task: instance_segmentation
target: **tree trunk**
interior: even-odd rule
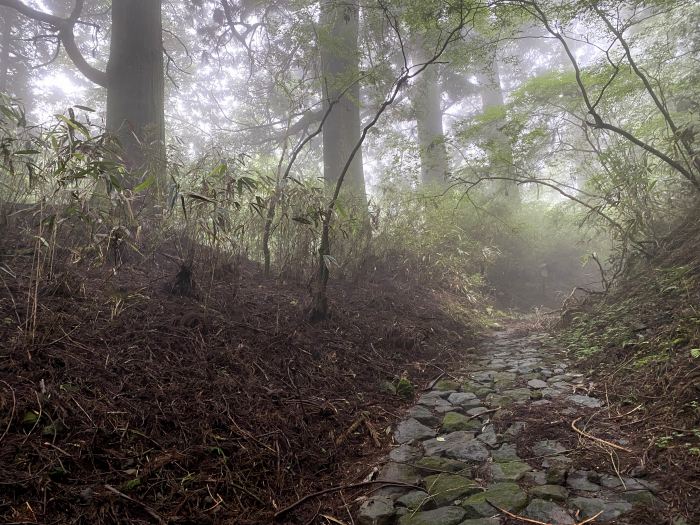
[[[12,43],[12,31],[16,17],[16,12],[12,9],[0,7],[0,22],[1,26],[0,53],[0,92],[7,93],[9,88],[8,83],[10,68],[10,51]]]
[[[335,187],[343,168],[361,135],[358,37],[359,25],[359,4],[354,0],[342,3],[331,0],[322,3],[322,25],[324,29],[320,37],[320,42],[323,77],[323,96],[325,109],[334,104],[323,127],[323,144],[324,180],[331,190]],[[343,197],[366,212],[367,203],[361,150],[357,152],[344,179]]]
[[[107,69],[107,127],[119,140],[124,152],[124,159],[130,172],[135,175],[139,172],[148,172],[149,177],[154,175],[161,191],[165,167],[164,82],[161,9],[161,0],[120,0],[112,3],[112,33],[109,58]],[[133,177],[126,186],[133,186],[135,181]]]
[[[444,184],[449,174],[449,165],[445,143],[442,118],[441,95],[439,80],[439,73],[436,65],[432,65],[427,68],[417,77],[412,94],[413,104],[416,121],[421,163],[421,182],[426,185]],[[414,39],[413,64],[424,64],[428,59],[423,36],[416,36]]]
[[[505,118],[497,118],[492,123],[492,130],[487,139],[487,152],[489,157],[490,175],[498,179],[498,195],[505,198],[507,204],[516,205],[520,202],[519,188],[513,180],[507,180],[515,177],[512,144],[502,129],[505,123]],[[490,65],[489,72],[478,77],[481,88],[482,112],[486,112],[491,109],[503,107],[505,103],[501,83],[500,72],[497,60],[493,55]]]

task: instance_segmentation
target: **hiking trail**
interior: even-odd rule
[[[465,360],[464,369],[448,373],[422,394],[394,429],[395,447],[378,467],[376,479],[413,486],[381,486],[370,493],[358,511],[357,520],[360,525],[491,525],[510,523],[537,523],[549,525],[569,525],[585,523],[634,523],[630,515],[647,505],[659,504],[659,486],[654,482],[616,472],[616,454],[625,450],[625,440],[594,436],[585,431],[586,420],[603,412],[609,416],[604,399],[590,395],[594,386],[585,375],[573,371],[564,351],[544,347],[547,335],[520,335],[513,329],[496,332]],[[592,448],[607,458],[607,470],[579,469],[572,455],[580,448]]]

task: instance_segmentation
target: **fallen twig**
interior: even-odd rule
[[[104,487],[111,492],[127,500],[140,506],[152,517],[157,521],[162,524],[166,524],[167,522],[149,506],[123,493],[112,486],[105,483]]]
[[[578,433],[583,436],[592,440],[613,448],[627,452],[631,453],[632,451],[629,449],[621,446],[596,437],[591,435],[584,431],[577,428],[575,424],[583,418],[580,417],[571,422],[571,428]]]
[[[358,488],[375,484],[383,484],[386,486],[396,486],[416,489],[417,490],[423,490],[423,488],[412,484],[379,480],[374,480],[333,487],[309,494],[305,496],[288,506],[275,513],[274,520],[277,520],[305,502],[316,497],[329,493],[349,489]]]
[[[9,389],[11,393],[12,397],[12,402],[13,402],[11,411],[7,426],[2,435],[0,435],[0,443],[4,439],[10,428],[13,420],[16,408],[16,397],[14,389],[6,382],[4,380],[0,382],[6,385]]]
[[[377,448],[381,448],[382,446],[381,440],[379,439],[379,435],[377,431],[372,424],[367,416],[365,416],[364,421],[365,425]]]
[[[361,426],[366,419],[366,414],[363,412],[354,420],[347,430],[337,437],[335,441],[335,445],[338,446],[344,442],[351,434]]]
[[[489,414],[494,413],[501,409],[500,405],[499,407],[481,412],[468,417],[466,421],[472,420],[473,419],[478,418],[486,414]]]
[[[446,373],[443,370],[439,375],[428,383],[424,389],[423,387],[423,391],[427,391],[431,390],[440,379],[445,376]]]
[[[616,419],[625,417],[640,409],[644,406],[643,404],[639,404],[639,405],[632,409],[624,413],[609,417],[608,419]]]

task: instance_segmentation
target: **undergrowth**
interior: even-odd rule
[[[638,261],[608,295],[595,300],[590,299],[582,306],[570,325],[559,331],[558,338],[604,388],[611,402],[616,403],[627,416],[623,421],[618,420],[619,430],[631,432],[642,453],[640,461],[647,472],[654,472],[669,479],[670,503],[697,520],[700,509],[688,507],[688,501],[698,501],[700,488],[687,480],[700,476],[700,265],[696,256],[700,249],[697,220],[692,216],[667,239],[657,257],[649,261]]]

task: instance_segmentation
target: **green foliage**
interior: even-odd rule
[[[396,394],[401,397],[409,400],[414,398],[415,392],[415,387],[408,378],[402,377],[398,382],[396,386]]]

